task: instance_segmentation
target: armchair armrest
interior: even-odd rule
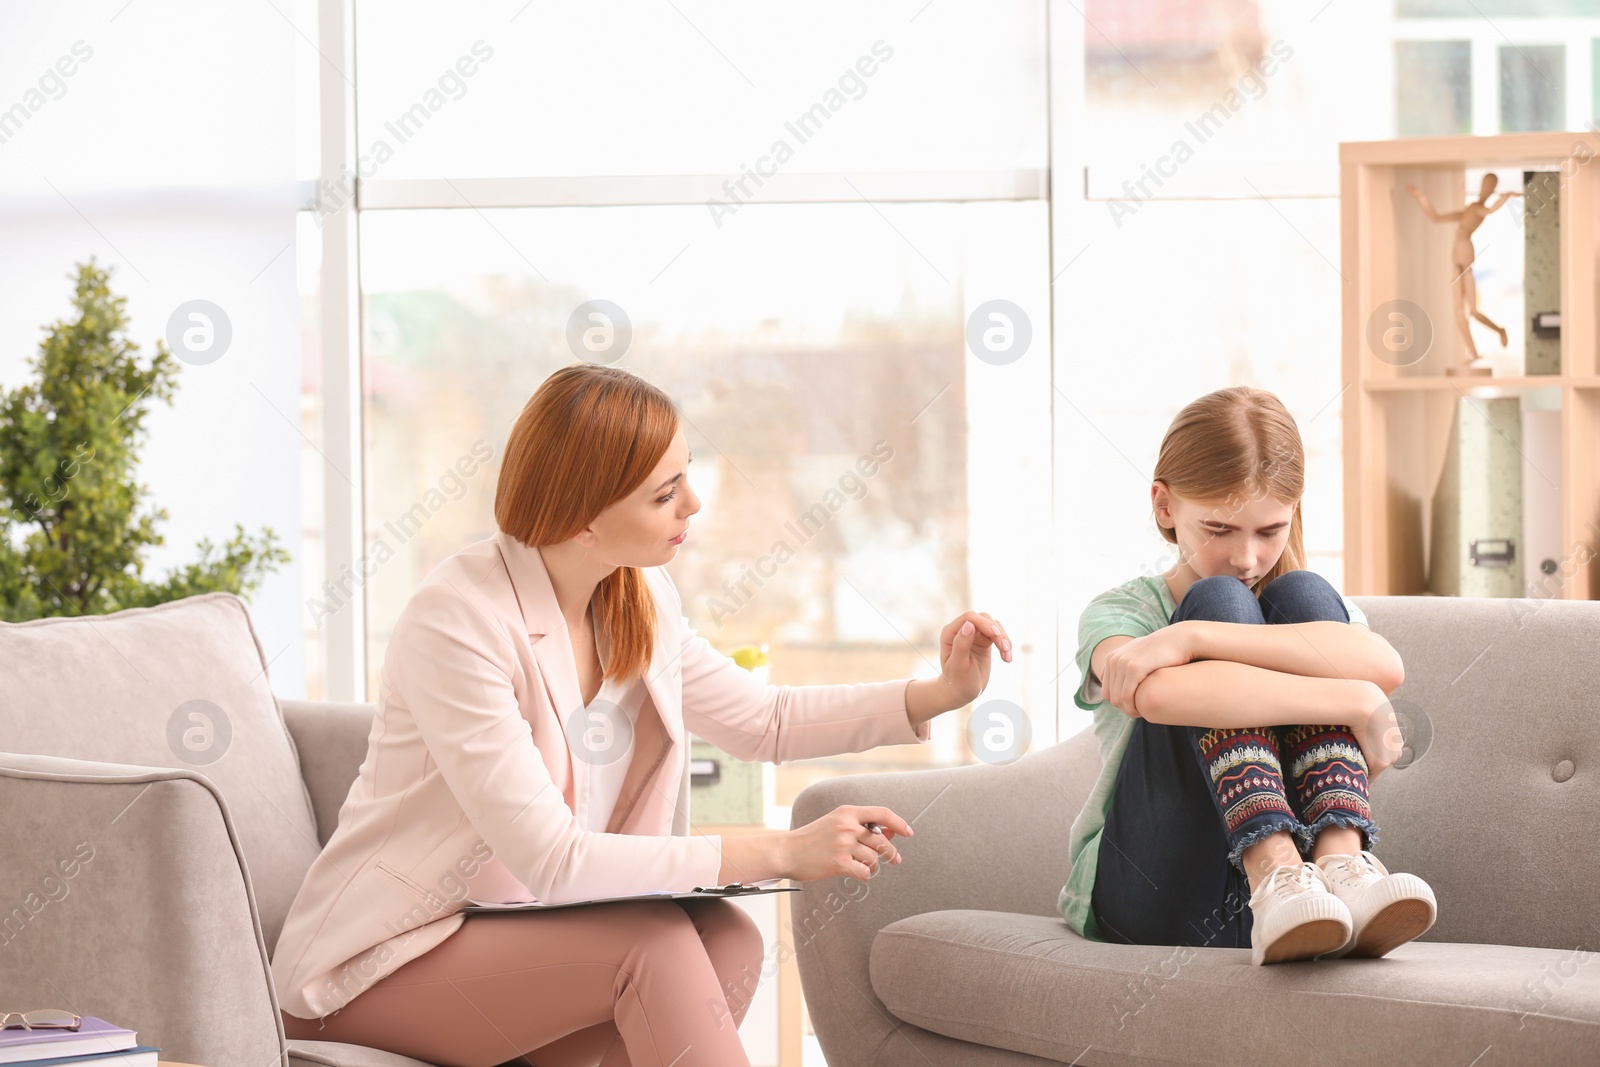
[[[848,1065],[880,1062],[880,1047],[896,1033],[893,1018],[871,987],[868,958],[877,931],[902,918],[931,911],[975,909],[1055,916],[1057,896],[1069,873],[1068,834],[1099,771],[1099,756],[1092,730],[1071,739],[1003,766],[974,765],[940,770],[845,776],[809,785],[797,798],[791,811],[791,827],[803,826],[841,805],[885,805],[910,823],[915,836],[894,841],[904,857],[900,865],[882,866],[868,883],[845,877],[805,883],[791,899],[791,941],[814,1030],[830,1063]]]
[[[139,1032],[140,1042],[160,1047],[165,1060],[258,1067],[288,1066],[282,1027],[250,879],[227,806],[211,781],[196,771],[95,762],[41,755],[0,753],[0,961],[0,1002],[25,1008],[57,1007],[104,1018]]]

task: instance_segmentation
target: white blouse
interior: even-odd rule
[[[581,717],[581,728],[568,738],[575,760],[582,759],[587,763],[586,788],[576,795],[577,810],[575,816],[580,826],[591,832],[604,832],[614,810],[634,751],[633,732],[646,691],[640,677],[621,685],[609,678],[604,679],[593,700],[585,707]]]

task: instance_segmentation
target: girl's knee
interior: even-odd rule
[[[1348,614],[1340,595],[1324,577],[1310,570],[1291,570],[1279,575],[1264,587],[1260,596],[1260,605],[1264,616],[1268,622],[1348,621]]]
[[[1226,575],[1218,575],[1196,580],[1186,592],[1178,614],[1187,619],[1201,619],[1212,621],[1246,623],[1263,621],[1261,610],[1254,594],[1242,581]]]
[[[1275,589],[1281,585],[1286,590],[1292,588],[1314,588],[1338,595],[1329,582],[1319,574],[1311,570],[1300,569],[1285,571],[1270,582],[1263,589]]]

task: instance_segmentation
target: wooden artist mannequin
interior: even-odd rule
[[[1520,195],[1517,191],[1503,193],[1491,203],[1489,199],[1497,186],[1496,174],[1486,173],[1482,180],[1479,198],[1460,210],[1443,214],[1437,213],[1424,193],[1415,185],[1408,185],[1407,190],[1419,203],[1429,219],[1434,222],[1458,222],[1452,254],[1454,310],[1457,326],[1466,346],[1467,358],[1461,364],[1447,368],[1448,375],[1487,375],[1491,373],[1487,366],[1476,366],[1479,355],[1470,331],[1470,319],[1475,319],[1497,332],[1502,348],[1508,344],[1507,331],[1478,310],[1476,284],[1471,268],[1475,258],[1472,236],[1487,217],[1504,206],[1510,198]]]

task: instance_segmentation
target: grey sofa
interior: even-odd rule
[[[266,674],[268,662],[242,603],[230,594],[207,594],[155,607],[99,616],[0,625],[0,1005],[5,1010],[61,1007],[137,1029],[141,1043],[159,1046],[162,1059],[215,1067],[431,1067],[421,1061],[346,1043],[285,1041],[268,956],[310,863],[337,824],[339,810],[364,757],[374,708],[371,704],[314,704],[274,700]]]
[[[905,859],[859,884],[843,878],[805,884],[792,907],[792,936],[810,1018],[831,1067],[1072,1064],[1343,1065],[1382,1063],[1467,1067],[1600,1063],[1600,786],[1600,602],[1356,596],[1370,623],[1401,652],[1408,674],[1392,698],[1414,751],[1373,783],[1372,800],[1381,835],[1374,851],[1390,869],[1417,872],[1435,888],[1441,911],[1430,933],[1378,960],[1338,960],[1253,967],[1247,949],[1128,946],[1086,941],[1068,929],[1054,906],[1068,872],[1067,835],[1100,766],[1092,730],[1007,765],[836,778],[807,788],[792,807],[793,826],[803,825],[842,804],[880,804],[913,821],[914,837],[900,844]]]

